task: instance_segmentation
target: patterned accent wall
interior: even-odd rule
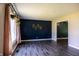
[[[52,34],[51,30],[52,32],[51,25],[51,21],[47,21],[39,20],[29,20],[21,19],[21,21],[19,22],[21,22],[20,26],[21,34],[21,39],[23,40],[34,39],[38,39],[51,38]]]

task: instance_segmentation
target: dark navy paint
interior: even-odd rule
[[[34,39],[38,39],[51,38],[52,33],[51,30],[52,30],[51,27],[51,21],[47,21],[37,20],[27,20],[21,19],[20,22],[21,22],[20,26],[21,34],[21,39],[23,40]],[[32,26],[34,24],[40,24],[41,27],[42,25],[42,29],[40,31],[39,29],[35,30]]]

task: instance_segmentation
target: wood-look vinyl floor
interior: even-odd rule
[[[23,42],[18,45],[14,52],[12,56],[79,56],[79,50],[73,48],[68,46],[66,43],[61,43],[63,42],[58,43],[53,41],[36,41],[32,42]]]

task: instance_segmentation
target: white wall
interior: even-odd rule
[[[2,55],[3,51],[3,39],[4,27],[4,17],[5,9],[5,5],[4,4],[0,4],[0,55]]]
[[[68,43],[70,43],[68,45],[77,49],[79,49],[79,18],[74,18],[76,19],[69,20],[69,39]]]
[[[52,25],[53,31],[52,29],[52,34],[53,40],[57,41],[55,40],[57,40],[56,36],[57,32],[57,27],[56,29],[57,25],[57,22],[66,21],[68,21],[68,45],[77,49],[79,49],[79,12],[76,12],[78,13],[74,13],[66,16],[61,17],[58,19],[51,21],[53,22]]]

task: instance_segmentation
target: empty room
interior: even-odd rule
[[[6,3],[0,3],[0,55],[3,56],[79,56],[79,3],[10,3],[4,4]]]

